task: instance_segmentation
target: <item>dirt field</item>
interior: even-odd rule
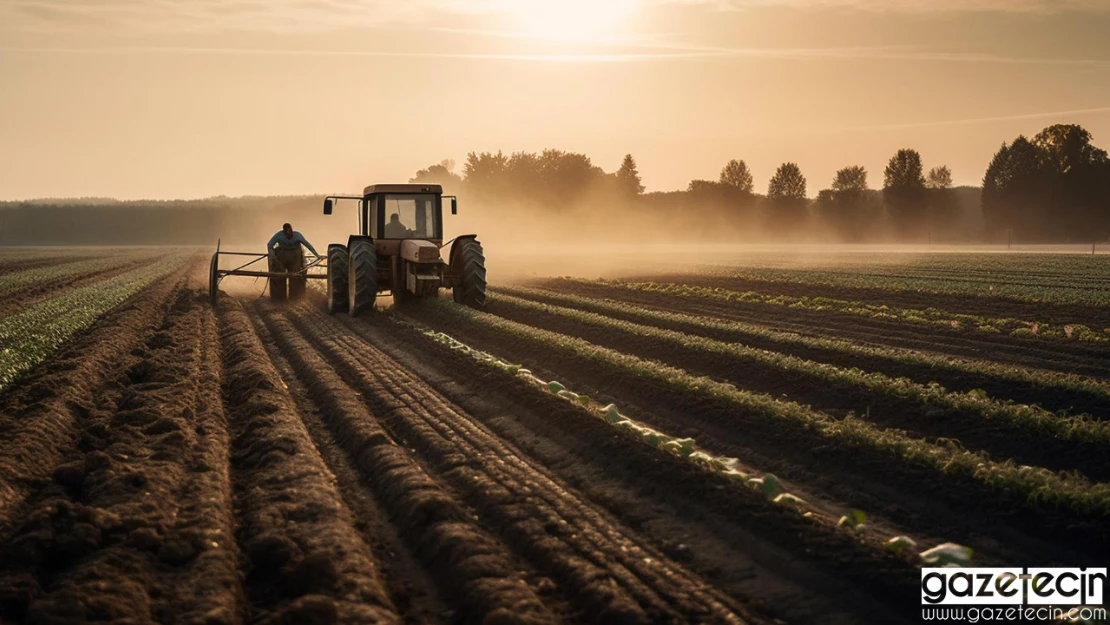
[[[919,621],[921,551],[948,541],[972,548],[978,566],[1104,566],[1110,551],[1110,419],[1110,342],[972,331],[773,304],[698,298],[598,281],[538,279],[494,290],[487,313],[473,313],[442,300],[354,319],[328,316],[317,292],[295,305],[223,293],[215,310],[207,303],[207,260],[197,253],[83,330],[0,394],[0,621],[19,623],[588,623],[898,623]],[[1074,303],[1037,302],[1011,309],[1007,301],[938,295],[934,307],[960,303],[960,312],[1097,326],[1106,311]],[[1,318],[65,292],[165,260],[154,254],[5,293]],[[742,279],[703,277],[688,283],[717,289],[879,301],[912,309],[928,295],[792,284],[780,291]],[[597,407],[612,403],[644,428],[696,440],[698,454],[672,453],[602,419]],[[560,396],[484,359],[478,349],[591,398]],[[0,278],[57,264],[38,256],[22,262],[0,258]],[[770,498],[758,489],[770,473],[803,503]],[[866,526],[853,530],[837,522],[854,508],[867,512]],[[711,469],[698,456],[736,458],[731,474]],[[910,537],[917,546],[901,552],[883,546],[892,536]],[[469,349],[436,339],[445,332]]]

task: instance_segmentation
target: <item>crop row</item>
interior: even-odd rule
[[[814,270],[748,269],[728,268],[711,271],[710,275],[735,278],[769,284],[793,284],[882,290],[892,292],[908,292],[967,295],[979,297],[1000,297],[1025,301],[1043,301],[1100,305],[1110,303],[1110,293],[1099,283],[1110,278],[1078,275],[1072,277],[1024,275],[976,274],[953,268],[950,273],[919,272],[904,268],[888,273],[825,271]]]
[[[573,308],[648,325],[661,325],[692,334],[762,346],[777,351],[800,352],[810,359],[831,364],[866,362],[874,369],[893,368],[921,371],[925,377],[917,381],[927,383],[937,379],[951,380],[972,391],[978,385],[996,385],[1036,389],[1073,398],[1079,393],[1091,403],[1110,405],[1110,384],[1088,377],[1024,367],[1017,367],[986,361],[956,359],[942,354],[894,347],[867,345],[839,339],[801,335],[732,320],[726,321],[688,314],[667,312],[624,302],[572,295],[551,290],[523,287],[499,287],[496,292]]]
[[[684,297],[784,307],[807,310],[847,314],[871,318],[901,321],[960,331],[969,330],[993,334],[1004,333],[1019,337],[1034,337],[1099,342],[1110,342],[1110,329],[1096,330],[1081,324],[1057,325],[1024,320],[955,313],[934,308],[919,309],[901,308],[830,298],[764,294],[748,291],[738,291],[674,283],[636,282],[617,280],[588,281],[574,278],[563,278],[568,281],[598,284],[638,291],[660,293]]]
[[[883,429],[850,415],[839,420],[801,405],[738,389],[732,385],[693,375],[683,370],[591,344],[581,339],[539,329],[463,308],[429,301],[424,312],[456,327],[463,333],[467,329],[486,330],[512,337],[532,346],[538,354],[553,350],[585,363],[620,372],[654,387],[715,405],[767,426],[766,430],[791,440],[811,440],[815,446],[832,444],[853,450],[864,464],[897,462],[923,469],[941,479],[976,484],[1015,504],[1036,510],[1049,509],[1061,510],[1084,517],[1100,518],[1110,513],[1110,484],[1092,482],[1082,476],[992,460],[988,456],[954,446],[933,444],[896,430]]]
[[[1110,257],[1083,255],[1010,255],[962,254],[933,254],[908,258],[903,262],[890,264],[888,256],[836,257],[824,266],[798,267],[793,256],[788,266],[768,258],[756,259],[743,266],[706,266],[700,273],[771,283],[818,284],[826,286],[1003,297],[1028,301],[1048,301],[1060,303],[1110,304],[1110,292],[1101,287],[1110,277]]]
[[[907,400],[933,409],[950,410],[997,424],[1002,423],[1050,437],[1110,445],[1110,421],[1096,421],[1087,415],[1061,416],[1035,406],[999,402],[975,391],[964,393],[949,392],[937,384],[918,384],[906,378],[893,378],[880,373],[838,367],[772,351],[748,347],[740,343],[728,343],[704,337],[613,318],[605,315],[523,299],[500,293],[496,300],[498,308],[507,307],[530,313],[540,313],[564,318],[580,325],[591,326],[613,332],[647,339],[674,350],[695,351],[709,355],[723,356],[749,374],[758,370],[790,378],[792,383],[811,384],[844,389],[865,394],[869,397]]]
[[[31,306],[21,313],[0,319],[0,390],[4,389],[20,376],[41,362],[78,332],[88,327],[102,315],[158,279],[167,275],[182,265],[183,256],[172,255],[153,263],[92,284],[67,291],[55,297]]]
[[[0,294],[16,289],[48,282],[70,279],[95,272],[112,270],[126,265],[150,254],[134,254],[114,255],[102,258],[89,259],[74,257],[63,263],[19,271],[0,276]]]
[[[636,421],[620,412],[614,403],[603,406],[592,402],[588,396],[573,392],[557,381],[544,381],[520,365],[506,362],[494,355],[474,348],[445,333],[436,331],[414,322],[402,321],[433,340],[463,353],[480,363],[523,381],[532,386],[551,393],[590,415],[603,420],[618,431],[659,450],[679,457],[709,472],[721,475],[732,482],[758,491],[770,502],[796,511],[806,517],[816,519],[808,502],[784,490],[783,485],[775,475],[768,473],[757,477],[740,470],[739,459],[714,455],[697,447],[695,439],[675,437]],[[927,564],[942,565],[953,563],[966,563],[972,555],[972,549],[952,543],[944,544],[918,553],[917,557]],[[900,553],[915,546],[916,542],[908,537],[891,535],[880,540],[885,548]],[[851,516],[845,515],[838,520],[838,527],[846,527],[853,531],[862,531],[867,517],[862,511],[854,510]]]

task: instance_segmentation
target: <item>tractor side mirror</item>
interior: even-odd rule
[[[457,215],[457,198],[453,197],[451,199],[451,214],[453,215]]]
[[[333,201],[331,198],[327,198],[324,202],[323,211],[324,215],[331,215],[333,211]]]

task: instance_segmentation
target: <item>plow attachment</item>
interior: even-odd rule
[[[229,276],[239,276],[261,278],[266,278],[270,280],[324,280],[328,277],[326,271],[327,267],[325,256],[305,263],[303,268],[296,272],[270,271],[268,264],[269,255],[265,253],[222,251],[218,240],[217,249],[211,258],[209,281],[209,295],[210,301],[213,306],[217,304],[219,285],[223,278]],[[220,257],[236,257],[239,264],[232,269],[220,269]],[[255,264],[262,262],[266,270],[260,270]]]

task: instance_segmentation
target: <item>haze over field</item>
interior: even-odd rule
[[[876,184],[891,154],[906,146],[920,151],[927,166],[948,164],[955,185],[980,185],[986,165],[1001,143],[1056,123],[1079,123],[1103,146],[1110,138],[1110,3],[1098,0],[993,0],[922,2],[863,0],[613,0],[605,2],[520,0],[306,1],[153,2],[145,0],[9,1],[0,8],[0,198],[104,196],[126,199],[355,191],[371,181],[408,180],[416,170],[447,157],[462,163],[469,151],[539,151],[550,147],[585,153],[607,171],[615,171],[626,153],[635,154],[647,191],[683,190],[691,179],[713,179],[728,159],[745,158],[761,192],[780,163],[796,161],[809,180],[811,198],[845,165],[864,165]]]

